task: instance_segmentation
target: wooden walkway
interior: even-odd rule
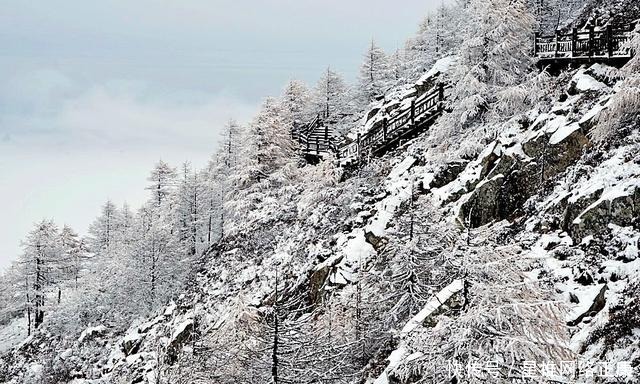
[[[302,151],[305,156],[311,156],[322,157],[329,152],[336,152],[335,142],[333,133],[325,122],[322,116],[318,115],[312,122],[302,127],[293,138],[298,141],[301,146]]]
[[[573,28],[570,33],[557,32],[552,36],[543,36],[537,33],[535,37],[535,56],[539,59],[539,66],[574,63],[579,65],[588,63],[599,62],[616,66],[623,66],[634,54],[630,44],[635,24],[614,26],[610,25],[603,27],[590,27],[580,30]]]
[[[331,131],[319,116],[300,130],[297,136],[303,155],[308,158],[316,157],[320,158],[331,152],[340,160],[344,162],[357,161],[368,156],[374,156],[381,155],[398,145],[404,140],[411,139],[430,127],[437,118],[442,114],[445,97],[445,84],[440,84],[412,101],[410,107],[400,111],[392,116],[385,118],[364,134],[358,134],[356,141],[336,147],[334,136]]]
[[[343,163],[357,162],[370,156],[378,156],[421,133],[429,128],[443,112],[443,105],[446,98],[444,84],[439,84],[411,101],[410,107],[395,112],[374,125],[367,133],[357,135],[357,140],[338,145],[334,134],[326,123],[324,117],[319,115],[310,123],[297,130],[294,134],[294,139],[300,143],[302,155],[309,161],[318,161],[331,152]],[[567,64],[582,64],[598,62],[621,67],[635,55],[630,43],[634,33],[635,25],[629,24],[619,26],[591,27],[579,30],[575,28],[569,33],[565,34],[558,32],[553,36],[543,36],[537,33],[535,37],[535,55],[538,59],[539,65],[544,67],[553,66],[557,68]]]

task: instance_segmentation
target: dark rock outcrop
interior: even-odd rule
[[[638,226],[638,219],[640,216],[640,187],[636,187],[627,194],[614,197],[610,199],[601,199],[592,204],[575,219],[569,227],[569,231],[574,240],[580,240],[587,236],[606,232],[610,223],[620,226]]]
[[[574,320],[571,320],[566,324],[570,326],[575,326],[582,322],[586,317],[593,317],[605,307],[606,303],[606,297],[605,295],[608,288],[607,285],[604,285],[598,294],[594,299],[592,304],[587,311],[583,313],[578,315]]]
[[[550,143],[551,133],[541,134],[522,144],[523,153],[530,158],[523,159],[519,156],[504,153],[498,157],[493,151],[494,158],[488,158],[482,172],[485,179],[476,186],[468,200],[461,205],[460,218],[465,224],[475,228],[496,221],[515,218],[520,214],[520,210],[526,201],[538,192],[541,185],[565,170],[582,156],[583,150],[590,143],[584,131],[580,129],[571,133],[561,141],[555,144]]]

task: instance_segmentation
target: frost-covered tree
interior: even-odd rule
[[[390,85],[393,86],[397,84],[401,84],[406,82],[409,77],[409,69],[410,69],[407,58],[407,51],[404,49],[397,49],[394,53],[389,56],[390,76]]]
[[[355,376],[356,370],[351,362],[353,342],[346,342],[338,336],[338,332],[332,333],[330,328],[320,327],[326,323],[316,323],[313,319],[320,315],[314,312],[312,308],[306,307],[302,296],[288,294],[283,284],[279,289],[277,284],[269,306],[264,308],[251,324],[250,332],[243,332],[246,336],[236,355],[236,360],[241,364],[236,369],[237,373],[236,382],[245,383],[262,383],[266,384],[277,383],[299,383],[303,384],[320,383],[349,383]]]
[[[460,31],[463,25],[464,19],[464,5],[459,1],[452,4],[441,4],[435,12],[425,17],[421,23],[415,36],[409,39],[405,45],[405,59],[407,63],[407,76],[410,81],[414,81],[420,78],[424,72],[428,71],[438,59],[455,53],[462,40]]]
[[[78,289],[78,283],[81,271],[88,258],[86,252],[87,252],[85,243],[73,229],[66,224],[62,229],[60,235],[60,244],[63,252],[62,259],[64,263],[64,271],[68,278],[72,279],[73,283],[74,289]]]
[[[573,355],[568,346],[568,335],[564,324],[563,309],[550,292],[539,282],[524,275],[534,261],[522,256],[522,249],[515,245],[497,245],[493,241],[495,235],[483,229],[474,234],[473,252],[462,252],[460,257],[450,253],[443,258],[454,257],[448,260],[450,276],[448,281],[458,278],[464,280],[464,288],[445,303],[441,303],[427,320],[412,331],[406,342],[408,352],[419,354],[418,358],[402,365],[393,375],[401,381],[416,377],[432,382],[450,381],[476,383],[493,382],[507,384],[522,376],[527,362],[565,361],[573,359]],[[497,376],[485,371],[474,373],[469,367],[496,363]]]
[[[225,205],[232,190],[233,184],[241,159],[243,129],[235,120],[231,119],[225,125],[222,132],[218,150],[209,162],[207,167],[200,178],[205,190],[204,197],[205,227],[207,247],[224,236],[225,223],[227,216]]]
[[[296,138],[298,134],[298,129],[305,124],[308,123],[311,118],[308,113],[311,100],[311,94],[306,84],[298,80],[291,80],[285,87],[281,99],[281,103],[285,113],[285,119],[286,123],[290,128],[292,136]]]
[[[176,175],[176,170],[161,159],[155,166],[147,180],[151,183],[147,188],[152,194],[155,207],[160,207],[170,195],[172,190],[175,185]]]
[[[437,136],[437,140],[451,142],[457,136],[475,123],[484,124],[511,117],[537,103],[536,78],[531,75],[533,67],[531,31],[534,29],[535,21],[524,0],[493,0],[487,1],[471,0],[466,11],[468,19],[464,32],[464,40],[459,50],[459,61],[454,75],[450,101],[453,111],[446,115],[439,126],[445,129]],[[490,134],[478,132],[475,139],[491,140]]]
[[[637,127],[637,121],[640,114],[640,59],[637,54],[625,66],[622,70],[622,74],[625,78],[620,89],[612,98],[609,105],[598,118],[597,124],[592,133],[592,137],[599,142],[605,142],[612,139],[625,137],[631,128]],[[640,52],[640,27],[636,27],[636,32],[630,44],[630,48],[635,50],[635,52]]]
[[[459,236],[459,230],[445,220],[436,208],[427,201],[416,201],[412,198],[403,205],[404,211],[398,218],[394,227],[390,232],[390,243],[385,252],[389,258],[388,273],[394,297],[394,304],[391,310],[392,317],[401,319],[418,312],[431,297],[437,287],[454,270],[447,268],[443,254],[449,251],[452,245]]]
[[[120,218],[120,213],[115,204],[108,200],[102,207],[100,216],[93,222],[89,228],[89,250],[95,254],[107,254],[115,244],[117,237],[117,229]]]
[[[266,179],[275,171],[294,161],[295,155],[295,146],[293,142],[285,120],[285,112],[281,104],[275,98],[267,98],[258,113],[243,135],[243,149],[244,154],[237,172],[234,176],[242,186]]]
[[[242,136],[242,128],[235,120],[230,119],[224,127],[222,132],[219,150],[218,151],[218,169],[223,175],[228,177],[232,171],[238,164],[240,156],[240,151]]]
[[[390,85],[391,71],[389,59],[383,50],[372,40],[367,52],[363,55],[364,60],[361,66],[358,81],[358,94],[360,101],[360,106],[363,110],[373,101],[384,94],[388,89]]]
[[[120,243],[126,246],[130,245],[132,241],[132,233],[136,218],[130,207],[126,202],[121,206],[119,220],[117,227],[117,237]]]
[[[418,31],[415,36],[407,40],[405,46],[405,50],[407,53],[407,57],[410,79],[414,81],[416,80],[433,65],[437,59],[435,55],[435,49],[433,45],[433,40],[430,32],[432,21],[432,16],[428,15],[419,25]]]
[[[33,323],[33,328],[38,328],[44,320],[45,310],[45,302],[47,294],[47,290],[54,278],[54,274],[57,272],[62,254],[62,248],[60,244],[60,235],[57,226],[50,220],[42,220],[30,231],[23,243],[23,252],[20,258],[20,262],[23,270],[23,276],[26,290],[27,314],[30,330]],[[30,317],[33,313],[33,319]]]
[[[141,258],[142,271],[141,282],[145,287],[147,307],[152,308],[166,301],[176,286],[181,286],[188,260],[181,251],[177,234],[173,230],[173,225],[168,210],[158,210],[154,201],[141,209],[139,222],[138,237],[135,245],[136,249],[136,255]]]
[[[327,67],[327,70],[318,82],[313,91],[311,106],[312,113],[322,116],[329,124],[334,125],[342,121],[344,118],[352,113],[352,107],[351,103],[350,90],[342,77],[336,72]]]
[[[175,232],[178,237],[178,241],[185,255],[192,257],[196,255],[198,249],[200,249],[201,238],[200,238],[203,220],[203,210],[202,201],[204,197],[203,185],[199,181],[198,174],[193,171],[189,163],[184,163],[182,167],[180,181],[175,194],[175,202],[172,208],[174,217],[174,222]]]

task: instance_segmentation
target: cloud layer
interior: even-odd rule
[[[405,0],[400,8],[384,0],[246,0],[135,0],[86,1],[82,0],[5,1],[0,8],[0,181],[0,268],[19,253],[19,243],[34,221],[48,216],[84,231],[108,197],[120,203],[126,199],[135,206],[147,196],[144,190],[146,174],[159,157],[176,165],[186,160],[202,166],[216,146],[218,130],[230,116],[247,121],[263,97],[278,94],[287,79],[298,78],[313,84],[328,64],[353,80],[371,37],[389,51],[400,46],[426,12],[440,4],[441,0]]]

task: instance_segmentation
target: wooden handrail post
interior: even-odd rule
[[[411,103],[411,124],[415,129],[415,99],[413,99]]]
[[[325,125],[325,131],[324,135],[325,139],[325,144],[327,147],[327,152],[329,149],[329,142],[328,131],[328,127],[329,126]]]
[[[384,118],[383,121],[383,142],[387,143],[387,136],[388,122],[387,118]]]
[[[573,29],[572,27],[572,41],[571,56],[574,57],[576,56],[578,39],[578,30],[575,26]]]
[[[533,50],[534,54],[534,57],[538,55],[538,43],[540,35],[540,32],[535,32],[534,35],[534,46]]]
[[[560,32],[561,31],[557,30],[555,32],[555,44],[554,57],[559,57],[559,46],[560,36]]]
[[[360,158],[361,154],[361,133],[358,133],[357,136],[357,155],[358,159]]]
[[[589,33],[588,38],[588,43],[589,57],[590,59],[593,55],[594,41],[594,27],[592,24],[588,29]]]
[[[439,83],[438,88],[439,86],[438,93],[438,101],[439,99],[438,107],[438,111],[441,112],[442,112],[443,108],[443,105],[445,97],[444,90],[445,92],[444,83]]]
[[[611,58],[613,55],[613,30],[611,25],[609,23],[606,28],[606,46],[607,50],[608,58]]]

